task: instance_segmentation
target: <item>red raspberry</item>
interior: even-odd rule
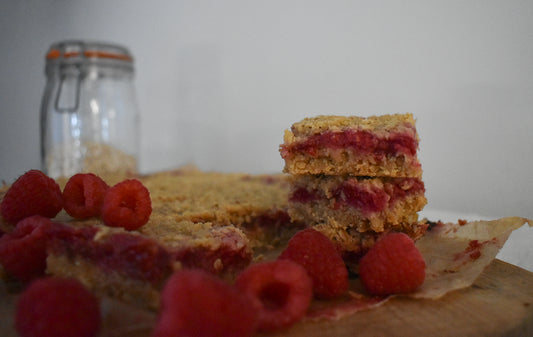
[[[149,192],[146,188],[140,181],[134,179],[130,179],[119,183],[109,189],[105,196],[101,215],[105,224],[112,227],[122,227],[128,230],[134,230],[142,226],[147,223],[152,212],[151,201]]]
[[[177,271],[167,282],[161,294],[161,309],[156,327],[151,337],[199,336],[206,337],[213,336],[222,337],[226,336],[231,337],[252,336],[256,327],[257,313],[254,309],[250,300],[235,288],[203,270],[191,270]]]
[[[312,296],[312,281],[303,267],[296,263],[289,260],[278,260],[251,265],[236,278],[236,286],[249,296],[252,300],[259,313],[259,318],[258,329],[266,331],[270,331],[288,327],[296,322],[303,317],[309,307]]]
[[[98,335],[101,323],[98,299],[76,280],[56,277],[49,277],[36,280],[21,294],[17,303],[15,317],[15,327],[21,337],[93,337]]]
[[[0,238],[0,263],[9,275],[23,281],[29,281],[35,278],[43,275],[46,267],[46,259],[47,231],[54,225],[50,219],[39,216],[32,216],[20,221],[12,232],[4,235]]]
[[[34,215],[41,215],[45,217],[52,218],[56,216],[63,207],[63,201],[61,191],[59,185],[53,180],[40,171],[36,170],[30,170],[20,177],[14,182],[6,193],[0,206],[0,212],[3,218],[10,224],[15,224],[19,221],[27,217]]]
[[[91,173],[79,173],[71,177],[68,181],[63,191],[64,207],[66,212],[74,218],[82,219],[99,216],[100,214],[104,199],[105,194],[109,187],[101,178]]]
[[[305,268],[313,281],[313,290],[316,297],[321,298],[334,298],[344,293],[349,288],[348,272],[345,264],[340,254],[330,239],[323,234],[316,230],[310,228],[298,232],[292,237],[287,246],[280,256],[281,259],[289,259],[296,262]]]
[[[366,290],[370,293],[376,295],[386,295],[413,292],[424,283],[425,275],[425,263],[421,254],[410,237],[403,233],[391,233],[386,235],[375,243],[360,261],[359,270],[359,276]]]

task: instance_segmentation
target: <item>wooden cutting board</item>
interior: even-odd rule
[[[371,310],[359,312],[337,321],[306,322],[295,325],[290,329],[274,334],[262,334],[257,336],[276,336],[299,337],[327,336],[331,337],[356,336],[515,336],[533,336],[533,273],[499,260],[494,260],[485,270],[471,287],[450,293],[438,300],[418,300],[406,298],[394,298],[380,307]],[[149,337],[151,327],[155,320],[156,315],[122,305],[115,302],[109,302],[104,307],[105,317],[102,337]],[[5,285],[0,292],[0,336],[16,337],[12,324],[16,296],[7,293]]]

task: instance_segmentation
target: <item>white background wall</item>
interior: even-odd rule
[[[257,173],[281,171],[283,164],[278,152],[284,129],[306,116],[331,113],[365,115],[411,111],[416,116],[421,140],[420,152],[430,208],[482,215],[491,218],[514,215],[533,218],[533,138],[533,1],[425,1],[238,1],[122,1],[0,0],[0,180],[11,182],[26,170],[39,167],[39,107],[44,84],[44,56],[50,44],[62,39],[86,39],[116,42],[129,46],[135,57],[137,73],[136,84],[142,117],[140,170],[147,172],[170,168],[192,161],[203,169]]]

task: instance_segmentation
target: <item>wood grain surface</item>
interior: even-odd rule
[[[290,329],[274,334],[261,334],[257,336],[285,336],[289,337],[318,336],[340,337],[349,336],[533,336],[533,273],[499,260],[494,260],[484,271],[471,287],[450,293],[438,300],[424,300],[404,298],[393,298],[380,307],[367,311],[363,311],[336,321],[327,321],[299,323]],[[102,303],[104,316],[102,337],[148,337],[155,319],[154,314],[107,300]],[[17,336],[12,326],[16,295],[11,293],[4,283],[0,293],[0,336],[9,337]]]

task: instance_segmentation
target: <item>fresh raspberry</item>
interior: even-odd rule
[[[15,321],[15,328],[21,337],[92,337],[97,336],[101,324],[99,303],[96,297],[91,293],[77,280],[57,277],[50,277],[34,280],[20,296],[16,306]]]
[[[105,194],[109,187],[101,178],[91,173],[79,173],[71,177],[68,181],[63,191],[64,207],[66,212],[73,217],[78,219],[82,219],[99,216],[100,214],[104,199]]]
[[[289,259],[303,266],[307,271],[313,281],[313,289],[314,293],[317,298],[333,298],[342,294],[347,290],[349,285],[347,268],[340,254],[330,239],[320,232],[310,228],[298,232],[290,239],[286,248],[281,254],[279,258],[284,259]]]
[[[259,313],[259,318],[258,329],[265,331],[269,331],[276,330],[287,327],[297,322],[306,312],[310,304],[313,292],[312,287],[312,281],[306,271],[301,265],[289,260],[278,260],[274,261],[266,262],[255,264],[250,266],[241,273],[236,280],[236,286],[251,298]]]
[[[20,177],[14,182],[6,193],[0,207],[0,212],[3,218],[10,224],[15,224],[19,221],[27,217],[34,215],[39,215],[50,218],[55,217],[63,207],[63,201],[61,191],[59,185],[53,180],[40,171],[36,170],[30,170]]]
[[[359,270],[359,276],[366,290],[373,295],[386,295],[402,293],[409,293],[414,291],[423,284],[425,277],[425,263],[421,254],[410,237],[403,233],[389,233],[375,243],[360,261]]]
[[[257,312],[248,298],[231,285],[204,271],[193,269],[177,271],[167,282],[161,294],[161,308],[157,324],[151,337],[199,336],[206,337],[212,336],[229,337],[252,336],[255,330],[257,319]]]
[[[41,216],[32,216],[20,221],[12,232],[4,235],[0,238],[0,263],[8,274],[13,277],[22,281],[29,281],[35,278],[43,275],[46,267],[46,259],[47,231],[53,226],[53,222],[49,219]]]
[[[129,179],[115,185],[108,190],[105,196],[101,215],[105,224],[112,227],[122,227],[128,230],[134,230],[142,226],[147,223],[152,211],[150,195],[148,190],[140,181],[133,179]]]

